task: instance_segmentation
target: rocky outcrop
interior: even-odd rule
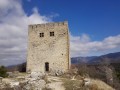
[[[0,90],[72,90],[70,89],[79,90],[116,90],[114,89],[102,81],[86,77],[78,76],[73,76],[73,78],[69,79],[71,78],[65,78],[64,76],[64,78],[61,76],[62,77],[50,76],[49,75],[38,72],[32,72],[31,74],[23,75],[13,78],[6,78],[2,80],[2,83],[0,83]]]
[[[46,84],[45,80],[43,78],[44,74],[39,72],[32,72],[31,74],[24,76],[20,76],[13,78],[9,79],[11,78],[7,79],[5,79],[0,85],[0,90],[9,90],[7,89],[14,90],[42,90],[42,88],[44,88]]]

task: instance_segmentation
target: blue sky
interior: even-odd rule
[[[21,63],[26,61],[27,52],[28,30],[28,25],[31,24],[37,24],[54,22],[58,22],[67,20],[69,24],[70,38],[70,56],[72,57],[85,56],[97,56],[109,53],[118,52],[120,52],[120,0],[0,0],[0,52],[0,65],[8,65]]]
[[[32,8],[36,6],[41,14],[41,15],[45,15],[48,16],[52,14],[58,14],[59,16],[55,18],[52,19],[55,21],[61,21],[68,20],[69,24],[70,32],[74,35],[80,35],[84,33],[88,34],[92,39],[93,40],[101,40],[109,36],[114,36],[119,34],[120,32],[120,0],[49,0],[31,0],[30,2],[26,1],[23,2],[23,6],[26,13],[28,13],[28,15],[32,13]]]

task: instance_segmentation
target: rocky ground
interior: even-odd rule
[[[105,83],[99,80],[96,80],[88,78],[84,78],[79,76],[79,79],[78,77],[66,75],[68,77],[58,76],[54,76],[46,75],[39,73],[34,72],[30,74],[20,74],[20,73],[15,77],[4,78],[0,84],[0,90],[114,90],[114,89]]]
[[[48,81],[50,81],[46,84],[46,88],[50,88],[52,90],[65,90],[64,85],[63,87],[63,83],[60,77],[50,76],[48,76]]]

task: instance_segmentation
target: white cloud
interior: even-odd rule
[[[89,36],[84,34],[81,36],[74,36],[70,35],[70,41],[71,47],[70,45],[71,53],[71,57],[82,56],[94,55],[98,55],[106,53],[109,53],[111,51],[119,51],[120,49],[120,35],[114,36],[112,36],[108,37],[101,41],[91,41]]]
[[[36,7],[34,7],[33,10],[33,14],[28,17],[28,23],[30,24],[34,24],[32,23],[36,24],[41,23],[51,22],[52,21],[51,18],[49,18],[45,16],[40,15],[38,12],[38,8]]]
[[[28,24],[32,24],[41,23],[51,22],[52,20],[51,18],[44,16],[40,15],[37,8],[33,8],[33,13],[31,15],[27,16],[27,15],[24,11],[22,7],[22,3],[21,0],[0,0],[0,31],[0,52],[0,65],[5,64],[3,65],[16,64],[22,62],[26,60],[27,41],[27,35],[28,31],[27,30]]]

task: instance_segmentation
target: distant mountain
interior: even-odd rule
[[[102,55],[93,59],[88,62],[93,64],[94,62],[94,64],[106,61],[106,60],[110,62],[111,63],[120,63],[120,52],[115,52],[117,53],[111,53],[104,55]]]
[[[14,65],[13,65],[6,67],[7,69],[7,71],[11,72],[16,71],[25,72],[26,70],[26,62],[23,62],[25,63]]]
[[[84,57],[77,57],[71,58],[71,63],[73,64],[84,63],[82,62],[89,64],[98,64],[102,62],[105,62],[106,60],[110,62],[111,63],[120,63],[120,52],[115,52],[117,53],[111,53],[104,55],[98,56]]]
[[[95,58],[97,58],[97,56],[93,56],[89,57],[75,57],[71,58],[71,63],[73,64],[84,63],[82,62],[86,63],[90,61]]]

